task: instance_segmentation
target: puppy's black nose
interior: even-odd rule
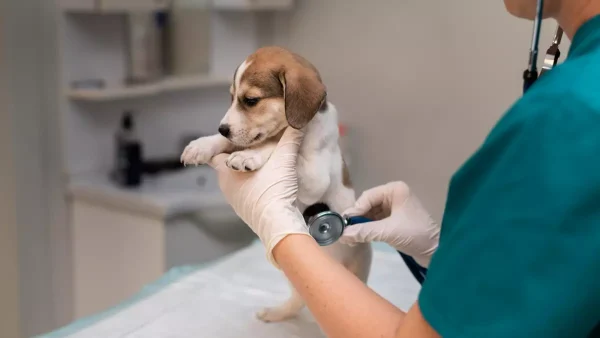
[[[230,136],[230,129],[229,125],[225,124],[223,124],[219,126],[218,131],[222,136],[226,137],[226,138]]]

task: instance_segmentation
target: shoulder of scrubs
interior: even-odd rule
[[[439,246],[430,264],[427,278],[419,297],[419,304],[425,320],[443,337],[545,337],[586,337],[600,322],[600,181],[600,46],[600,16],[586,23],[575,35],[567,61],[545,75],[501,119],[480,148],[452,178],[448,193]]]

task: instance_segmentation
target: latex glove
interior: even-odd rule
[[[279,268],[272,255],[272,251],[279,242],[289,234],[300,234],[310,236],[302,214],[295,205],[298,188],[296,165],[299,148],[304,136],[302,131],[288,127],[285,131],[268,161],[259,170],[252,172],[237,172],[227,167],[225,163],[229,154],[219,154],[212,158],[209,164],[217,170],[220,187],[224,195],[236,213],[258,236],[266,248],[268,259],[275,267]]]
[[[417,263],[424,267],[428,267],[432,256],[438,246],[440,227],[430,216],[416,196],[412,194],[408,185],[403,182],[392,182],[385,185],[373,188],[364,192],[357,200],[354,206],[343,213],[348,216],[365,216],[376,221],[353,225],[346,228],[339,242],[352,245],[357,243],[377,241],[386,242],[397,250],[413,257]]]

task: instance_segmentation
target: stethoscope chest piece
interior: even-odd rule
[[[330,245],[337,241],[342,235],[345,228],[348,224],[347,220],[342,216],[335,212],[331,211],[325,211],[312,216],[308,221],[309,234],[314,238],[319,245],[324,246]]]
[[[342,235],[346,227],[355,224],[372,222],[369,218],[362,216],[355,216],[349,217],[343,216],[333,211],[323,211],[309,218],[307,224],[310,234],[320,246],[326,246],[335,243]],[[409,269],[419,283],[423,284],[427,271],[427,269],[420,266],[413,258],[398,251]]]

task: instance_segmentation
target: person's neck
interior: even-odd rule
[[[562,3],[555,18],[560,26],[562,27],[566,35],[572,40],[578,29],[587,21],[600,13],[600,1],[594,0],[583,0],[579,1],[573,0],[567,0],[562,2]]]

